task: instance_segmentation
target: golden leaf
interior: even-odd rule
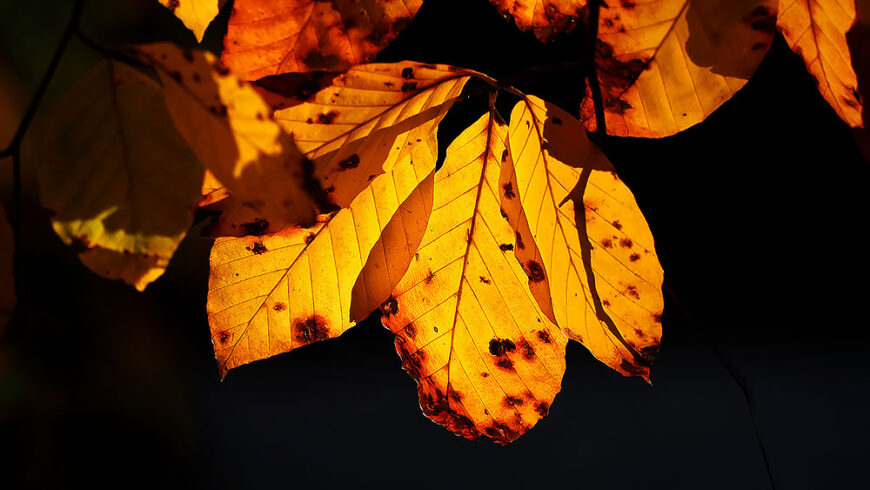
[[[514,231],[500,212],[499,164],[507,152],[505,144],[506,128],[487,114],[464,131],[449,147],[444,165],[436,175],[434,208],[425,234],[407,272],[382,307],[382,323],[394,333],[396,346],[406,371],[417,380],[421,407],[428,417],[459,435],[473,439],[483,434],[502,444],[516,439],[546,414],[560,386],[565,367],[564,355],[566,339],[541,311],[528,288],[528,278],[513,254]]]
[[[276,74],[325,70],[342,71],[353,65],[368,62],[410,23],[422,4],[422,0],[368,0],[361,2],[354,0],[284,0],[280,1],[262,0],[236,0],[228,27],[222,59],[230,67],[246,79],[253,80]]]
[[[351,318],[351,302],[369,302],[366,297],[356,298],[366,290],[355,285],[367,264],[368,259],[396,214],[414,213],[431,209],[431,180],[437,154],[435,133],[421,134],[424,143],[414,154],[399,154],[387,164],[385,173],[375,178],[347,207],[329,215],[321,215],[319,222],[308,228],[293,226],[260,237],[218,238],[211,251],[211,268],[207,306],[213,341],[221,375],[234,367],[294,349],[312,342],[337,336],[353,326],[358,318]]]
[[[226,0],[158,0],[158,2],[168,9],[183,22],[185,26],[193,32],[198,42],[202,40],[203,36],[207,28],[211,22],[217,15],[221,7]]]
[[[803,57],[806,67],[815,80],[822,95],[843,121],[853,128],[862,126],[862,103],[858,90],[858,81],[852,66],[846,34],[855,21],[856,13],[854,0],[780,0],[777,26],[792,49]]]
[[[53,212],[52,221],[54,229],[65,243],[83,247],[80,256],[84,264],[98,274],[111,278],[119,278],[141,290],[161,275],[192,221],[192,211],[197,201],[203,176],[203,169],[177,132],[164,103],[161,87],[151,79],[129,66],[106,59],[68,91],[56,108],[40,143],[37,165],[42,203]]]
[[[304,158],[287,133],[270,117],[271,109],[252,86],[236,77],[208,52],[182,50],[169,43],[159,43],[138,47],[139,57],[156,69],[164,86],[165,100],[175,125],[201,161],[229,190],[236,198],[265,216],[292,223],[309,224],[315,220],[315,207],[305,188]]]
[[[653,236],[630,191],[617,176],[614,169],[597,147],[586,138],[580,123],[566,112],[537,98],[530,97],[516,105],[511,115],[509,141],[517,184],[510,194],[502,192],[503,200],[519,199],[528,221],[532,238],[543,253],[542,261],[550,291],[550,299],[541,306],[546,310],[552,308],[557,325],[570,337],[581,342],[600,360],[625,375],[639,375],[648,380],[650,363],[658,348],[661,335],[660,321],[663,304],[661,288],[663,276],[653,245]]]
[[[587,4],[587,0],[490,0],[503,15],[510,15],[514,20],[518,28],[522,30],[533,30],[537,38],[542,42],[550,41],[557,33],[570,31],[583,18],[583,11]]]
[[[672,135],[702,121],[743,86],[751,76],[769,48],[775,31],[776,0],[663,0],[652,2],[621,0],[603,4],[600,11],[596,63],[603,99],[607,132],[612,135],[656,138]],[[582,118],[591,132],[597,128],[591,97],[585,97],[581,110]]]
[[[413,158],[416,152],[426,153],[425,135],[436,131],[439,122],[459,96],[471,72],[444,65],[431,65],[405,61],[397,63],[361,65],[351,68],[348,72],[333,79],[331,84],[304,101],[275,112],[274,119],[293,135],[295,141],[306,157],[314,161],[314,175],[333,203],[346,207],[371,179],[384,172],[387,163],[408,154]]]
[[[13,263],[14,243],[12,231],[6,219],[6,216],[2,206],[0,206],[0,333],[1,333],[13,314],[17,300],[13,277]]]

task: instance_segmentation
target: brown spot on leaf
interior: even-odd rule
[[[607,238],[602,240],[601,241],[600,243],[602,247],[607,248],[612,248],[613,246],[613,241]]]
[[[537,332],[537,337],[543,342],[547,344],[550,344],[552,340],[548,331],[544,330],[541,330]]]
[[[505,198],[510,199],[514,198],[515,196],[511,182],[510,182],[503,184],[504,194]]]
[[[315,233],[311,232],[306,236],[304,240],[306,245],[310,245],[313,242],[317,235]]]
[[[247,249],[258,255],[265,253],[268,249],[262,244],[264,243],[257,241],[259,242],[254,242],[253,246],[251,247],[246,247],[246,250]]]
[[[548,414],[549,410],[549,405],[546,401],[542,401],[536,404],[535,404],[534,408],[536,412],[540,417],[544,417]]]
[[[635,262],[641,259],[641,255],[636,253],[634,253],[629,256],[629,260],[632,262]]]
[[[412,323],[408,323],[403,329],[405,333],[408,337],[412,339],[416,337],[416,329]]]
[[[525,249],[522,237],[519,231],[516,231],[515,234],[516,243],[516,247],[521,250]]]
[[[294,323],[293,327],[295,335],[294,336],[295,340],[301,343],[306,344],[329,338],[329,332],[324,318],[317,315],[313,315],[307,318],[298,320]]]
[[[427,284],[431,284],[435,277],[435,273],[430,269],[427,274],[428,275],[424,278],[424,282]]]
[[[628,238],[621,238],[619,242],[620,246],[624,248],[632,248],[633,244],[632,240]]]
[[[653,320],[657,323],[661,323],[662,321],[662,314],[660,313],[655,313],[657,314],[653,314]]]
[[[625,294],[634,298],[635,299],[640,299],[639,295],[637,291],[636,286],[630,285],[629,284],[626,288]]]
[[[499,247],[501,251],[505,252],[514,250],[514,245],[510,244],[500,244]]]
[[[282,310],[286,309],[286,305],[284,303],[280,302],[276,302],[273,306],[273,310],[277,312],[284,311]]]
[[[532,282],[539,282],[545,279],[544,271],[540,264],[533,260],[529,260],[526,264],[526,269],[527,274]]]
[[[399,307],[396,298],[391,295],[388,299],[381,304],[380,308],[383,315],[388,317],[394,315],[399,311]]]
[[[623,227],[619,220],[614,220],[611,224],[612,226],[618,230],[621,230]]]
[[[413,78],[414,78],[414,72],[412,68],[410,67],[405,67],[401,73],[402,78],[408,79]]]
[[[523,357],[527,360],[531,360],[535,357],[535,353],[530,343],[526,341],[521,341],[520,345],[522,352]]]
[[[359,166],[360,160],[359,155],[355,153],[338,163],[339,170],[344,170],[351,169],[355,168]]]
[[[496,364],[499,367],[506,370],[513,370],[513,363],[510,359],[504,358],[499,358]]]
[[[222,331],[218,333],[218,339],[220,343],[226,343],[229,337],[229,333],[226,331]]]
[[[489,343],[489,351],[491,355],[496,356],[504,356],[506,353],[515,351],[516,345],[509,339],[504,339],[492,338]]]
[[[513,407],[523,405],[524,401],[522,398],[506,395],[503,402],[506,407]]]
[[[417,82],[406,82],[402,84],[401,91],[404,91],[403,92],[416,90],[418,85]]]
[[[267,220],[258,218],[250,222],[240,224],[244,230],[246,235],[259,236],[263,235],[266,231],[268,229],[269,223]]]
[[[480,276],[479,278],[482,283],[486,284],[490,284],[491,282],[492,281],[483,276]]]
[[[334,120],[339,114],[339,112],[335,110],[330,110],[329,112],[318,114],[318,122],[322,124],[331,124]]]

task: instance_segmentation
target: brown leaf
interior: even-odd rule
[[[532,30],[541,42],[551,41],[556,34],[569,31],[577,25],[585,15],[586,0],[490,0],[503,15],[512,17],[520,30]]]
[[[241,0],[236,0],[229,23],[222,60],[231,68],[247,80],[253,80],[276,74],[325,70],[342,71],[354,65],[369,61],[410,23],[422,4],[422,0]]]

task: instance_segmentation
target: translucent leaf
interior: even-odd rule
[[[607,130],[612,135],[656,138],[672,135],[702,121],[743,86],[754,72],[772,43],[776,19],[776,0],[663,0],[648,2],[622,0],[609,2],[601,6],[596,60],[600,85],[602,89]],[[597,128],[591,97],[586,97],[581,108],[581,114],[590,132]]]
[[[630,191],[617,176],[614,169],[597,147],[587,139],[579,122],[565,111],[531,96],[528,102],[518,102],[511,115],[509,139],[511,156],[515,168],[516,184],[509,193],[502,187],[502,201],[519,199],[528,221],[531,238],[542,252],[542,264],[533,267],[546,273],[531,273],[532,280],[548,280],[550,299],[537,296],[544,310],[552,309],[557,325],[570,337],[581,342],[600,360],[625,375],[639,375],[649,380],[649,368],[660,342],[663,274],[653,246],[652,234]]]
[[[222,60],[246,80],[255,80],[266,76],[292,72],[303,72],[324,70],[342,71],[353,65],[368,62],[410,23],[422,4],[422,0],[290,0],[275,1],[267,0],[236,0],[229,23]]]
[[[849,48],[845,35],[853,25],[856,15],[854,0],[780,0],[777,26],[792,49],[802,56],[808,70],[815,80],[822,95],[844,122],[853,127],[862,127],[862,102],[858,89],[858,81],[852,66]]]
[[[382,323],[395,334],[395,344],[407,372],[417,381],[421,407],[428,417],[459,435],[472,439],[484,435],[500,443],[508,443],[521,435],[547,413],[559,388],[565,367],[565,336],[545,318],[528,288],[528,278],[513,254],[514,231],[500,212],[499,165],[506,152],[505,139],[507,130],[487,114],[467,129],[449,146],[444,166],[436,173],[434,210],[414,259],[390,298],[382,307]]]
[[[518,28],[522,30],[532,30],[540,41],[545,42],[550,41],[557,33],[566,32],[574,28],[584,15],[584,10],[587,4],[587,0],[490,0],[504,16],[510,15],[514,20]]]
[[[56,108],[39,145],[38,171],[42,203],[53,212],[52,226],[64,242],[78,247],[83,263],[98,274],[111,278],[119,278],[141,290],[161,275],[192,221],[192,211],[199,197],[203,169],[176,130],[164,103],[161,87],[151,79],[129,66],[108,60],[102,62],[89,74],[69,90]]]
[[[203,36],[208,26],[217,15],[221,7],[227,0],[158,0],[160,3],[171,11],[193,32],[198,42],[202,40]]]
[[[138,47],[141,58],[156,69],[164,86],[166,103],[177,128],[201,161],[229,190],[236,198],[265,216],[292,223],[311,224],[316,215],[314,203],[306,191],[304,158],[291,139],[271,117],[271,109],[251,85],[238,79],[211,54],[203,51],[185,51],[167,42]]]

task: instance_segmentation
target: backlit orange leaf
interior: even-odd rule
[[[583,16],[583,11],[587,4],[587,0],[490,0],[503,15],[510,15],[521,30],[532,30],[540,41],[546,42],[552,39],[557,33],[566,32],[574,28]]]
[[[44,206],[52,211],[52,226],[63,241],[76,247],[82,261],[88,268],[105,277],[123,280],[141,290],[162,274],[191,223],[203,176],[203,169],[176,130],[163,99],[162,89],[155,81],[129,66],[107,59],[68,91],[56,108],[35,150],[34,161],[38,170],[41,198]]]
[[[397,63],[360,65],[332,80],[332,84],[304,100],[275,112],[274,119],[289,132],[302,152],[315,163],[313,174],[332,202],[340,206],[347,206],[372,179],[382,173],[397,158],[409,157],[415,159],[415,153],[428,154],[426,135],[436,131],[439,122],[460,95],[471,73],[446,65],[431,65],[406,61]]]
[[[168,42],[138,47],[140,57],[156,69],[164,86],[166,103],[177,128],[201,161],[229,190],[236,198],[263,215],[291,223],[311,224],[315,217],[315,205],[305,190],[305,175],[304,158],[291,139],[271,117],[271,109],[253,87],[235,76],[209,52],[181,50]]]
[[[215,17],[226,0],[157,0],[177,16],[194,34],[198,41],[202,41],[203,36],[208,26]]]
[[[218,238],[211,251],[211,268],[207,306],[215,351],[222,376],[233,367],[284,352],[315,341],[338,336],[363,318],[351,316],[351,302],[369,303],[378,293],[356,285],[372,251],[380,242],[392,219],[405,219],[404,213],[428,212],[431,208],[431,178],[437,155],[435,133],[429,133],[413,155],[407,153],[399,155],[347,207],[329,215],[322,215],[317,223],[310,227],[290,226],[276,233],[238,238]],[[398,248],[395,244],[389,244],[389,249]],[[357,297],[365,292],[369,297]]]
[[[857,0],[855,4],[857,13],[857,20],[848,33],[847,37],[851,58],[851,63],[856,72],[859,95],[870,93],[870,0]],[[853,135],[866,160],[870,163],[870,127],[864,126],[852,129]],[[867,107],[863,102],[863,97],[859,98],[862,103],[862,119],[868,118]]]
[[[661,336],[662,291],[663,274],[653,246],[653,236],[630,191],[617,176],[614,169],[597,147],[586,138],[580,122],[564,111],[537,98],[530,97],[516,105],[511,115],[509,141],[516,177],[516,186],[509,191],[502,189],[502,201],[519,199],[528,221],[532,238],[542,252],[542,265],[550,291],[550,299],[537,297],[545,310],[552,308],[557,324],[568,336],[581,342],[600,360],[626,376],[637,375],[649,380],[649,365],[658,349]],[[545,280],[541,273],[531,279]]]
[[[395,344],[406,371],[417,381],[420,404],[426,416],[457,434],[473,440],[482,434],[502,444],[518,438],[546,414],[560,388],[565,366],[565,336],[544,316],[528,288],[528,277],[514,256],[514,231],[500,211],[499,166],[507,154],[505,140],[507,128],[486,114],[462,133],[448,148],[445,163],[436,175],[434,210],[414,259],[391,296],[381,307],[383,324],[395,334]]]
[[[855,21],[856,13],[854,0],[780,0],[777,26],[792,49],[802,56],[808,70],[815,80],[823,97],[846,123],[853,127],[862,126],[862,101],[858,91],[858,82],[852,66],[846,34]]]
[[[252,80],[283,73],[325,70],[342,71],[353,65],[368,62],[410,23],[422,4],[422,0],[284,0],[280,1],[262,0],[235,0],[224,44],[223,61],[245,79]]]
[[[772,42],[776,24],[776,0],[662,0],[651,2],[638,2],[627,0],[614,0],[601,6],[596,57],[599,82],[602,90],[607,131],[612,135],[656,138],[672,135],[702,121],[744,85],[758,66]],[[581,108],[582,118],[591,132],[597,128],[591,97],[586,97]]]
[[[0,334],[12,316],[17,300],[13,278],[13,251],[14,246],[12,231],[6,219],[6,216],[2,206],[0,206]]]

